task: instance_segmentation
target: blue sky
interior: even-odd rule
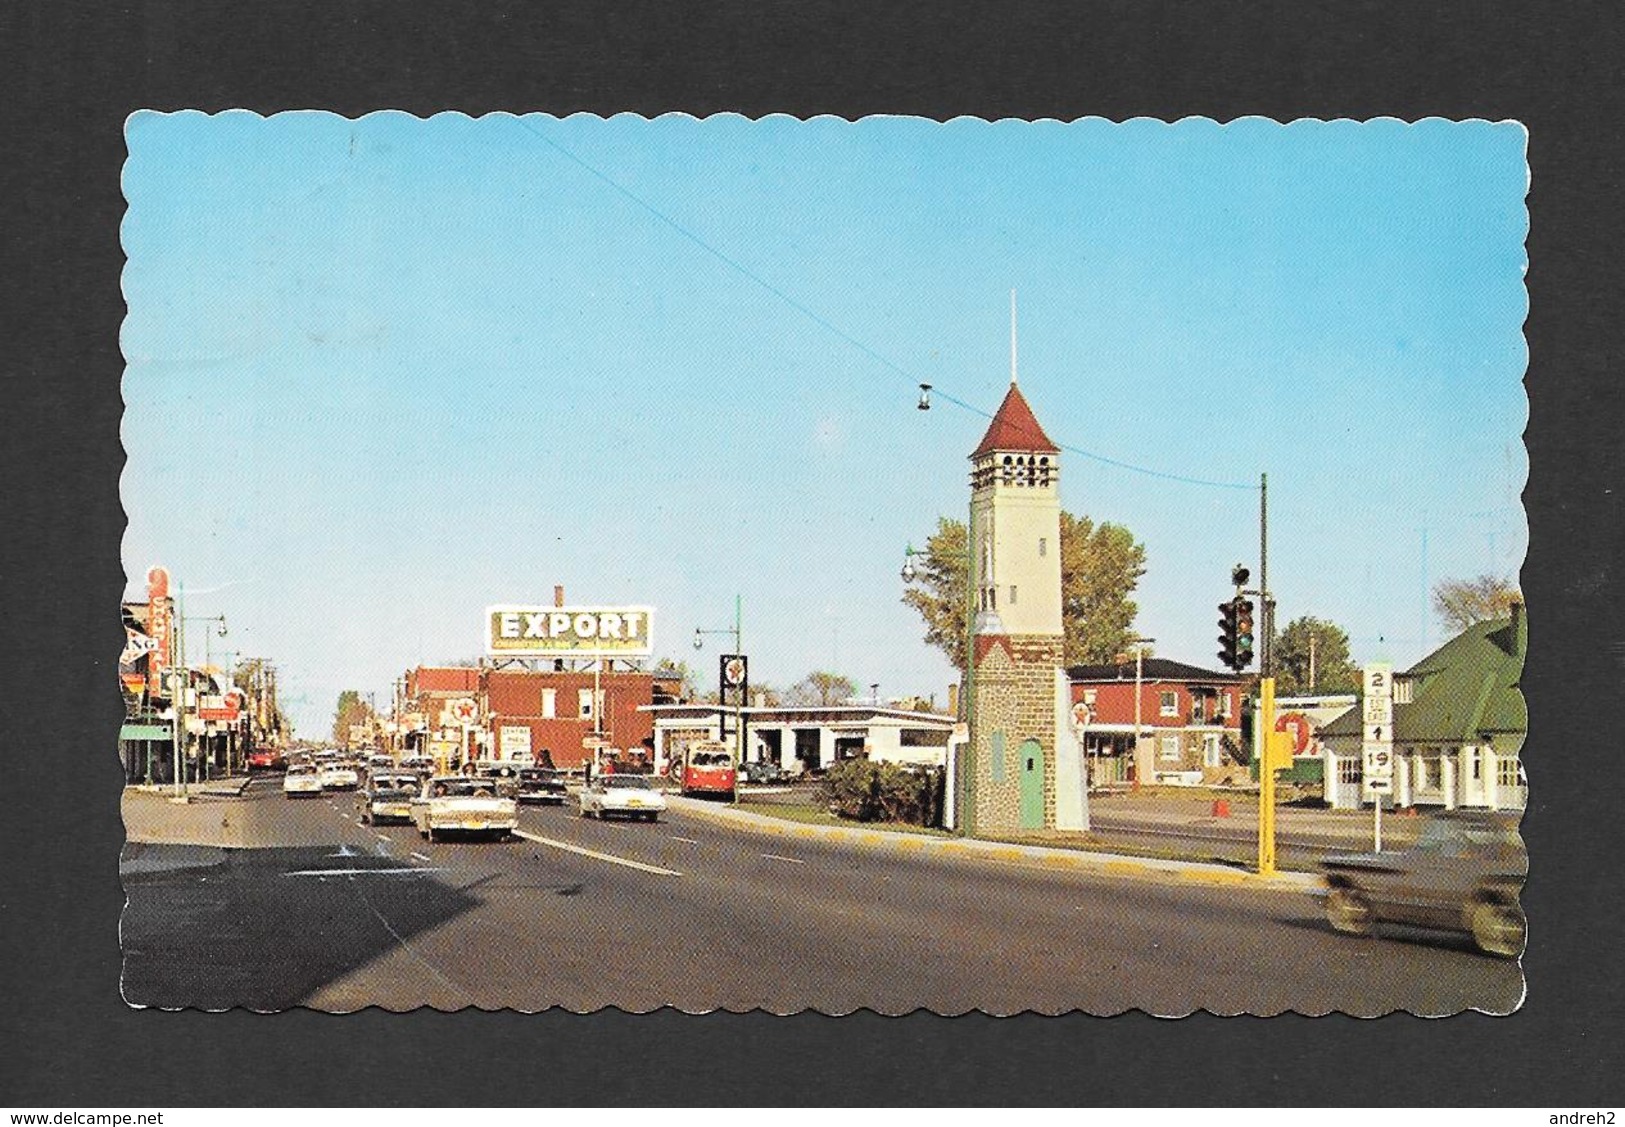
[[[713,674],[719,636],[696,658],[692,630],[730,625],[738,593],[754,678],[781,685],[830,667],[886,695],[944,693],[953,675],[900,598],[903,548],[968,507],[967,460],[1009,381],[1008,291],[1019,291],[1021,388],[1063,454],[1062,503],[1072,512],[1127,525],[1149,551],[1137,625],[1167,657],[1213,666],[1217,613],[1234,562],[1258,563],[1258,475],[1270,483],[1270,577],[1282,618],[1327,617],[1350,631],[1356,659],[1410,662],[1444,639],[1428,611],[1426,585],[1446,577],[1517,573],[1525,551],[1525,133],[1513,122],[1045,122],[549,116],[137,114],[126,124],[124,497],[129,598],[155,562],[185,585],[188,616],[226,614],[230,633],[215,648],[278,661],[302,731],[326,731],[341,688],[378,693],[409,665],[478,655],[485,605],[548,601],[559,582],[573,602],[656,606],[655,649]],[[918,381],[942,390],[931,412],[915,410]]]

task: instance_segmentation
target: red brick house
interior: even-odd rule
[[[535,670],[516,668],[422,666],[406,673],[407,752],[419,754],[439,754],[456,761],[464,755],[464,723],[452,713],[460,702],[472,702],[471,717],[466,721],[468,753],[479,759],[515,759],[531,762],[545,752],[557,768],[577,768],[590,756],[584,741],[593,736],[601,712],[605,742],[625,759],[650,758],[653,750],[653,720],[646,706],[674,699],[671,678],[640,670],[609,670],[596,679],[590,670]]]
[[[1241,782],[1248,778],[1248,752],[1243,748],[1241,724],[1243,700],[1253,680],[1249,674],[1210,671],[1165,658],[1145,657],[1139,671],[1138,747],[1136,743],[1136,663],[1132,660],[1114,664],[1069,667],[1073,719],[1095,786],[1132,782],[1182,784]]]
[[[595,731],[595,717],[602,713],[604,737],[623,757],[653,759],[653,720],[646,708],[654,702],[654,674],[643,671],[606,671],[597,678],[598,701],[594,702],[595,676],[591,671],[534,671],[518,669],[485,669],[481,712],[491,739],[491,758],[529,759],[545,750],[555,767],[566,768],[579,767],[589,754],[582,743]]]

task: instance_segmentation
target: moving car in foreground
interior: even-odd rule
[[[514,796],[501,794],[496,779],[459,776],[443,776],[430,779],[410,805],[411,817],[421,835],[434,842],[442,833],[459,831],[492,833],[506,840],[518,826],[518,805]]]
[[[386,820],[410,821],[412,816],[411,802],[420,795],[421,781],[414,773],[378,770],[370,775],[368,783],[358,796],[362,822],[370,824]]]
[[[553,768],[524,767],[518,771],[518,801],[562,806],[566,799],[567,790],[564,774]]]
[[[1527,921],[1518,900],[1528,869],[1527,854],[1517,832],[1518,814],[1457,810],[1433,814],[1422,827],[1414,845],[1404,851],[1331,856],[1322,861],[1327,883],[1326,912],[1331,927],[1346,934],[1368,935],[1385,922],[1466,933],[1484,953],[1506,958],[1518,958],[1524,947]]]
[[[296,763],[289,766],[283,779],[282,788],[287,798],[303,797],[319,797],[323,789],[320,777],[315,766],[308,763]]]
[[[667,806],[664,796],[653,788],[648,776],[628,774],[597,775],[581,792],[580,811],[582,817],[596,817],[606,819],[613,815],[623,815],[634,820],[643,819],[654,823]]]

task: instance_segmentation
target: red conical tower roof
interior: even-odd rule
[[[980,443],[970,457],[976,459],[994,451],[1006,451],[1059,453],[1059,449],[1048,437],[1013,380],[1011,386]]]

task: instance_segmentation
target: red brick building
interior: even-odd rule
[[[1136,744],[1136,663],[1069,667],[1074,722],[1096,785],[1126,782],[1204,783],[1239,782],[1248,778],[1249,753],[1243,746],[1241,724],[1243,699],[1253,679],[1250,675],[1206,670],[1164,658],[1146,657],[1139,672],[1138,748]]]
[[[546,749],[555,767],[576,768],[589,756],[583,742],[595,732],[595,717],[602,713],[604,740],[628,758],[653,758],[653,723],[651,714],[640,710],[654,702],[654,674],[642,671],[606,671],[597,678],[595,704],[595,675],[590,671],[534,671],[518,669],[485,669],[481,702],[484,726],[491,735],[491,758],[529,759]]]
[[[646,706],[675,700],[675,686],[653,671],[611,669],[596,676],[591,670],[537,670],[517,668],[423,666],[406,673],[405,704],[408,752],[461,759],[465,752],[474,758],[534,761],[545,751],[556,768],[576,768],[591,756],[586,744],[602,721],[603,741],[623,759],[651,759],[653,747],[653,719]],[[459,707],[471,712],[466,720],[455,714]]]

